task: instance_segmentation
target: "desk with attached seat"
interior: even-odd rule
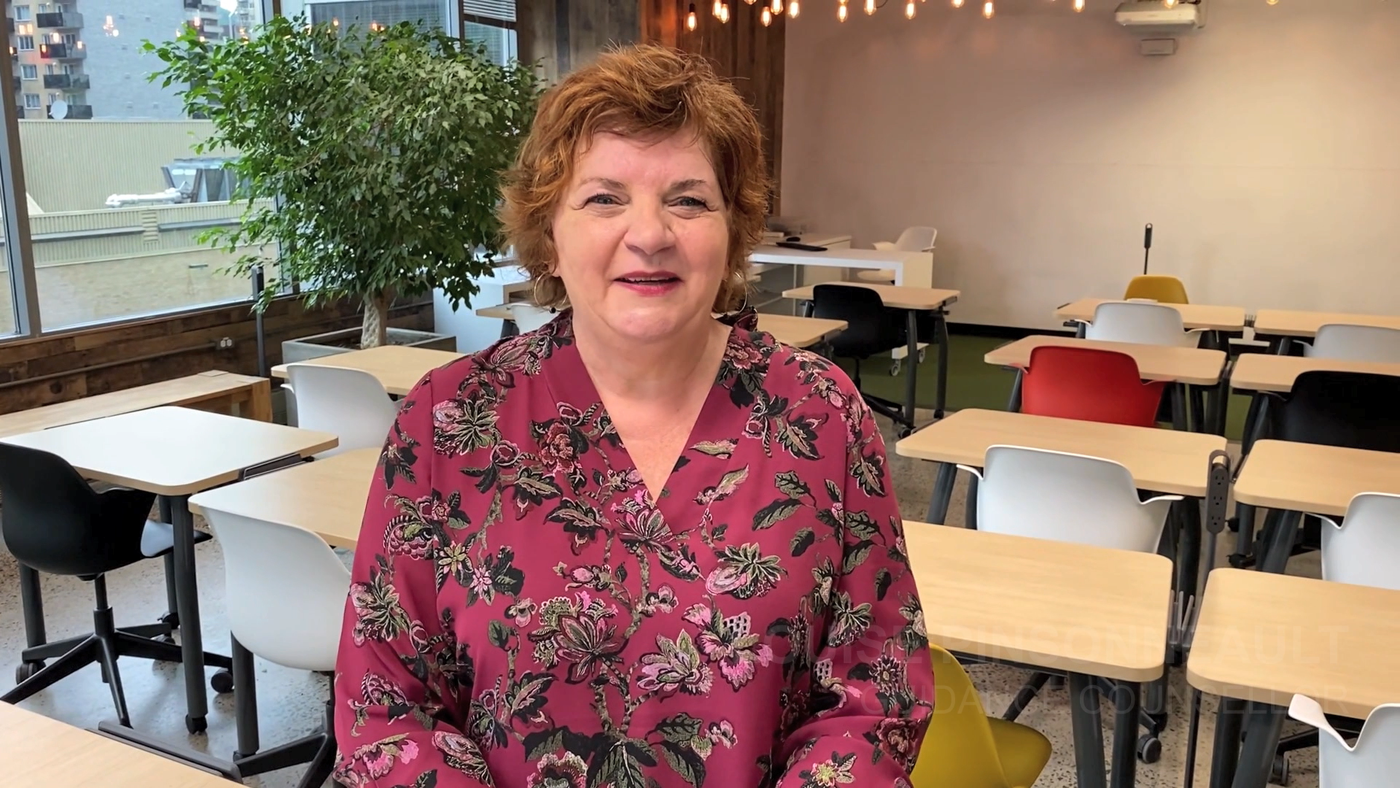
[[[320,357],[302,363],[360,370],[375,376],[391,396],[405,396],[430,371],[463,357],[461,353],[456,352],[404,346],[382,346],[374,348]],[[272,367],[271,373],[275,378],[288,379],[287,363]]]

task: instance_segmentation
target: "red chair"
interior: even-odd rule
[[[1022,413],[1136,426],[1154,427],[1166,381],[1143,383],[1135,360],[1129,355],[1114,351],[1076,347],[1042,346],[1032,350],[1028,369],[1024,372],[1022,384]]]

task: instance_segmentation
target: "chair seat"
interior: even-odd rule
[[[140,546],[142,554],[148,558],[160,557],[172,551],[174,547],[174,530],[172,525],[156,521],[148,520],[142,533]],[[211,534],[196,529],[194,533],[194,543],[198,544],[213,539]]]
[[[1050,759],[1052,749],[1049,740],[1037,730],[1017,723],[989,717],[988,721],[1004,774],[1012,788],[1029,788],[1039,776]]]

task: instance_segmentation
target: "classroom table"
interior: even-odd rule
[[[1246,310],[1242,307],[1190,304],[1160,304],[1178,310],[1182,315],[1184,326],[1187,330],[1204,329],[1211,331],[1234,333],[1242,332],[1246,324]],[[1059,307],[1054,314],[1058,320],[1091,322],[1098,304],[1112,302],[1124,302],[1120,299],[1083,298]]]
[[[1239,391],[1287,393],[1291,391],[1295,380],[1301,373],[1309,371],[1330,371],[1367,373],[1400,376],[1400,363],[1393,363],[1343,360],[1295,356],[1286,356],[1258,353],[1248,353],[1240,356],[1235,362],[1230,375],[1230,386]]]
[[[820,343],[845,330],[848,324],[844,321],[765,313],[757,313],[758,330],[771,334],[781,343],[800,348],[807,348]],[[515,318],[505,304],[476,309],[477,316],[501,319],[510,323]]]
[[[1256,314],[1253,325],[1256,335],[1279,337],[1298,337],[1305,338],[1314,336],[1322,325],[1334,323],[1383,327],[1400,329],[1400,316],[1393,316],[1268,309],[1259,309]]]
[[[199,493],[189,499],[190,510],[203,516],[205,507],[263,521],[299,527],[312,531],[333,547],[355,550],[373,478],[378,469],[381,449],[363,448],[344,452]],[[236,761],[242,756],[250,756],[259,750],[256,691],[251,656],[235,641],[232,655],[238,741]]]
[[[1400,454],[1277,440],[1259,440],[1245,460],[1235,483],[1234,493],[1237,504],[1271,509],[1264,531],[1264,543],[1258,559],[1259,569],[1281,573],[1291,552],[1298,525],[1304,512],[1339,517],[1344,515],[1352,498],[1362,492],[1400,493]]]
[[[961,291],[921,287],[871,284],[858,282],[832,282],[833,285],[863,287],[878,292],[885,307],[906,311],[906,362],[910,371],[906,381],[905,401],[902,422],[906,434],[916,428],[915,416],[917,387],[918,327],[918,314],[927,312],[933,316],[935,343],[938,347],[938,362],[934,409],[934,419],[940,419],[945,416],[949,347],[946,317],[948,307],[958,300]],[[811,314],[814,285],[784,291],[782,295],[786,298],[807,302],[807,315]]]
[[[155,493],[169,501],[175,540],[174,559],[188,711],[186,723],[191,732],[205,730],[207,705],[193,538],[194,526],[187,499],[193,494],[237,480],[249,468],[305,458],[335,447],[339,439],[334,435],[178,407],[158,407],[0,439],[4,442],[46,451],[62,457],[86,478]]]
[[[65,788],[69,786],[100,786],[104,788],[228,788],[230,783],[219,776],[112,739],[8,704],[0,703],[0,751],[7,753],[0,775],[0,788]]]
[[[393,396],[405,396],[428,372],[464,357],[461,353],[417,347],[387,345],[379,347],[320,357],[299,363],[360,370],[370,374],[380,381],[387,393]],[[275,378],[288,379],[287,364],[281,364],[272,368],[271,373]]]
[[[1325,713],[1364,720],[1374,707],[1400,700],[1400,671],[1395,670],[1394,652],[1400,645],[1400,592],[1293,576],[1225,568],[1210,572],[1186,669],[1189,683],[1198,689],[1220,696],[1211,769],[1211,788],[1265,788],[1288,706],[1294,694],[1307,695],[1322,704]],[[1247,701],[1257,704],[1247,713],[1249,726],[1241,754],[1240,729],[1245,722]]]
[[[1163,676],[1168,630],[1172,564],[1161,556],[905,521],[905,543],[924,611],[924,623],[930,641],[956,653],[1068,672],[1079,788],[1125,787],[1134,785],[1141,684]],[[1097,677],[1114,682],[1116,715],[1112,749],[1112,783],[1106,783],[1099,698],[1091,689]]]

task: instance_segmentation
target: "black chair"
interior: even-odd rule
[[[174,543],[173,526],[147,520],[156,495],[128,489],[115,489],[99,494],[62,458],[43,451],[0,443],[0,531],[8,548],[21,564],[43,573],[74,576],[93,583],[95,599],[93,634],[24,650],[22,671],[55,656],[55,662],[34,672],[0,698],[0,702],[18,703],[92,663],[101,664],[104,680],[109,684],[120,724],[129,727],[130,721],[117,666],[118,656],[179,662],[183,655],[171,637],[174,625],[171,621],[117,630],[107,596],[104,574],[146,559],[171,555]],[[230,658],[207,655],[208,664],[227,667]],[[195,542],[210,540],[209,534],[197,533]]]
[[[906,345],[906,323],[902,311],[886,308],[878,292],[868,288],[826,284],[819,284],[813,287],[812,317],[846,321],[847,328],[828,341],[831,354],[836,357],[850,358],[854,361],[853,382],[861,391],[861,361]],[[862,389],[862,396],[873,410],[901,424],[905,422],[902,404],[865,393]]]

